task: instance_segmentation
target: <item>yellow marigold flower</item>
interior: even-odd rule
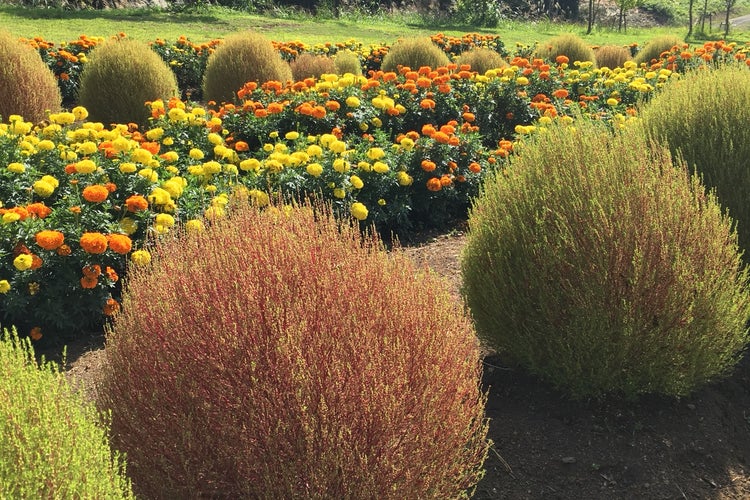
[[[270,201],[268,194],[262,191],[255,189],[248,191],[248,195],[251,200],[253,205],[260,207],[264,207],[268,205]]]
[[[607,105],[612,106],[617,106],[619,103],[617,99],[613,98],[608,98],[606,101]]]
[[[175,177],[170,179],[162,184],[162,189],[168,192],[169,196],[172,198],[179,198],[183,192],[185,184],[182,182],[184,179],[180,177]],[[165,204],[168,200],[164,202]]]
[[[188,114],[182,109],[176,107],[169,110],[167,114],[170,121],[175,122],[186,121],[188,118]]]
[[[386,163],[378,161],[373,164],[372,169],[377,173],[378,173],[382,174],[387,172],[391,169],[389,167]]]
[[[137,171],[137,167],[134,163],[128,162],[124,162],[119,165],[119,169],[121,173],[127,174],[136,172]]]
[[[369,212],[365,205],[359,202],[356,202],[352,204],[350,209],[352,216],[361,221],[367,219]]]
[[[215,161],[204,162],[202,166],[204,174],[216,174],[221,172],[222,168],[221,164]]]
[[[5,294],[6,294],[10,291],[11,287],[11,286],[8,280],[4,279],[0,281],[0,293]]]
[[[185,227],[188,232],[199,232],[203,230],[204,226],[201,220],[197,219],[191,219],[186,222]]]
[[[38,196],[42,198],[46,198],[50,196],[54,192],[55,188],[52,184],[44,180],[39,180],[34,183],[32,187],[34,191]]]
[[[212,132],[213,133],[209,133],[207,137],[210,143],[214,145],[224,144],[222,143],[224,142],[222,138],[219,134]]]
[[[112,145],[113,149],[117,152],[122,152],[129,151],[134,143],[124,137],[119,136],[112,141]]]
[[[297,140],[299,137],[299,133],[295,131],[290,131],[285,134],[285,139],[292,141]]]
[[[148,196],[148,202],[154,205],[162,205],[167,204],[171,200],[171,196],[170,192],[165,189],[158,187],[154,187],[151,192]]]
[[[376,202],[381,206],[385,206],[387,202],[386,201],[385,199],[381,198]]]
[[[125,234],[130,235],[134,234],[138,230],[138,225],[137,221],[129,217],[125,217],[120,221],[119,226],[120,228]]]
[[[164,134],[165,133],[164,129],[160,127],[156,127],[156,128],[151,129],[146,132],[146,137],[151,141],[156,141],[160,139]]]
[[[81,143],[76,147],[76,151],[81,154],[86,155],[91,155],[97,152],[98,148],[94,142],[90,141],[86,141]]]
[[[173,163],[177,162],[179,158],[179,154],[175,151],[169,151],[161,155],[162,159],[169,163]]]
[[[377,147],[376,148],[372,148],[367,151],[366,155],[369,159],[374,161],[382,159],[385,155],[385,151],[381,148]]]
[[[345,190],[341,188],[336,188],[333,190],[333,194],[335,198],[341,199],[345,198],[346,194]]]
[[[7,165],[7,170],[8,170],[14,173],[24,173],[26,169],[25,165],[21,163],[17,162],[13,162]]]
[[[350,107],[354,108],[359,107],[361,103],[359,98],[355,96],[351,96],[347,98],[345,102],[348,107]]]
[[[138,171],[138,175],[152,182],[157,182],[158,180],[158,173],[156,172],[151,168],[144,168]]]
[[[403,149],[407,151],[411,151],[414,147],[415,145],[414,141],[410,138],[409,137],[405,137],[401,140],[400,144]]]
[[[206,219],[210,220],[214,220],[222,218],[226,215],[225,209],[220,206],[211,206],[204,211],[204,215]]]
[[[413,182],[413,178],[408,173],[401,171],[400,170],[397,174],[397,178],[399,185],[404,186],[408,186],[412,184]]]
[[[18,221],[20,219],[20,215],[18,213],[14,212],[6,212],[6,213],[2,215],[2,219],[3,223],[8,224]]]
[[[333,163],[332,165],[335,171],[341,173],[347,172],[350,168],[350,163],[347,161],[341,158],[337,158]]]
[[[338,140],[336,136],[332,134],[322,134],[319,139],[319,143],[324,147],[329,147],[331,143]]]
[[[372,170],[372,166],[369,162],[361,161],[357,163],[357,168],[365,172],[369,172]]]
[[[204,157],[204,153],[201,149],[193,148],[189,150],[189,157],[195,160],[202,160]]]
[[[323,172],[323,166],[318,163],[311,163],[306,166],[306,172],[310,175],[314,177],[319,177]]]
[[[42,151],[50,151],[55,149],[55,145],[53,141],[47,139],[43,139],[45,140],[41,140],[37,145],[37,148]]]
[[[148,265],[151,261],[151,254],[146,250],[135,250],[131,255],[131,260],[134,264],[139,265]]]
[[[75,106],[71,111],[75,119],[75,120],[79,121],[84,120],[88,117],[89,114],[86,108],[82,106]]]
[[[26,254],[20,254],[14,259],[13,264],[16,269],[20,271],[24,271],[30,269],[32,265],[33,259],[32,255]]]
[[[166,226],[167,227],[171,227],[175,225],[175,221],[174,217],[168,214],[161,213],[156,215],[155,222],[158,225]]]
[[[135,162],[146,164],[151,161],[153,156],[151,152],[143,148],[137,148],[131,152],[131,159]]]
[[[350,181],[352,185],[355,189],[360,189],[364,186],[364,182],[361,179],[361,178],[355,175],[350,176]]]
[[[244,171],[249,171],[258,172],[261,165],[260,161],[254,158],[244,160],[239,163],[239,168]]]
[[[320,157],[323,155],[323,151],[321,147],[316,144],[312,144],[307,147],[307,153],[310,157],[317,158],[315,157]]]
[[[97,165],[91,160],[85,159],[76,163],[74,168],[77,173],[84,174],[89,174],[95,172],[97,169]]]

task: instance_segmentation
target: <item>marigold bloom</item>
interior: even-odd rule
[[[112,267],[108,266],[107,266],[105,270],[108,279],[113,282],[117,282],[119,278],[118,274],[117,273]]]
[[[23,253],[15,257],[13,264],[16,269],[20,271],[24,271],[30,269],[33,263],[33,259],[31,255]]]
[[[103,313],[107,316],[111,316],[119,312],[120,308],[120,304],[113,298],[108,298],[103,308]]]
[[[356,219],[361,221],[366,219],[369,213],[367,207],[363,204],[359,202],[356,202],[351,205],[350,209],[351,213]]]
[[[94,172],[97,170],[97,166],[92,160],[84,159],[74,164],[74,172],[81,174],[89,174]]]
[[[50,183],[44,180],[37,180],[32,186],[33,191],[41,198],[46,198],[52,195],[55,189],[55,187]]]
[[[61,256],[68,256],[70,255],[72,251],[70,247],[66,244],[62,244],[57,250],[57,254]]]
[[[148,209],[148,200],[144,197],[140,195],[132,195],[126,199],[125,204],[128,211],[133,212],[137,212]]]
[[[151,261],[151,254],[146,250],[135,250],[131,255],[131,260],[134,264],[139,265],[148,265]]]
[[[42,331],[40,327],[35,327],[31,329],[30,334],[29,334],[32,339],[32,340],[37,341],[41,339],[43,335],[42,336]]]
[[[57,250],[64,242],[64,235],[62,232],[51,230],[45,230],[38,232],[35,236],[35,241],[40,247],[46,250]]]
[[[80,237],[79,243],[82,249],[88,253],[95,254],[100,254],[106,251],[108,243],[107,239],[105,235],[97,232],[86,232]]]
[[[119,254],[126,254],[130,252],[132,248],[132,241],[126,234],[120,234],[115,233],[108,235],[107,240],[108,238],[109,247],[115,252]]]
[[[82,268],[82,272],[84,276],[92,278],[98,278],[101,274],[101,266],[97,264],[87,265]]]
[[[87,186],[83,191],[82,195],[85,200],[92,203],[100,203],[106,200],[109,194],[109,190],[105,186],[96,184],[96,185]]]
[[[435,170],[437,165],[433,162],[427,159],[426,159],[421,162],[421,168],[426,172],[431,172]]]
[[[8,280],[4,279],[0,281],[0,293],[5,294],[9,292],[11,288],[11,286]]]
[[[39,218],[39,219],[43,219],[49,215],[52,211],[51,209],[42,203],[36,202],[38,203],[33,203],[26,206],[27,211],[31,216],[35,216]]]
[[[426,184],[428,190],[431,191],[436,192],[441,190],[442,186],[441,182],[439,178],[433,177],[428,180]]]
[[[478,173],[481,171],[481,167],[479,163],[475,162],[471,162],[469,166],[469,170],[474,173]]]
[[[80,283],[83,288],[86,289],[92,289],[96,287],[98,283],[97,277],[85,276],[80,279]]]
[[[306,166],[306,172],[310,175],[314,177],[316,177],[320,176],[323,172],[323,166],[318,163],[311,163]]]

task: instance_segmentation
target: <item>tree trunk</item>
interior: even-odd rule
[[[693,28],[693,14],[694,0],[690,0],[689,3],[689,29],[687,34],[687,38],[688,37],[692,36]]]

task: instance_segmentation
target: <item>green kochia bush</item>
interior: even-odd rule
[[[720,202],[737,222],[740,246],[744,250],[746,259],[750,256],[750,158],[750,74],[746,68],[735,66],[726,66],[718,69],[690,72],[678,81],[672,82],[647,105],[642,110],[643,122],[651,137],[667,143],[674,154],[679,153],[690,167],[694,167],[708,186],[715,188]]]
[[[54,363],[36,362],[29,339],[19,339],[15,333],[10,334],[6,331],[0,337],[0,498],[70,498],[93,499],[133,498],[129,480],[125,477],[125,463],[119,456],[111,453],[108,441],[108,427],[102,424],[93,404],[71,389],[64,375]]]
[[[249,31],[226,37],[224,44],[219,45],[213,54],[209,57],[203,81],[203,93],[204,99],[218,102],[231,102],[236,96],[236,92],[242,88],[246,82],[253,81],[262,83],[273,80],[284,83],[292,78],[291,69],[274,48],[272,43],[261,34]]]
[[[57,112],[60,108],[62,99],[55,77],[35,50],[29,46],[20,42],[10,34],[4,31],[0,31],[0,117],[6,122],[11,115],[21,115],[25,120],[35,122],[46,118],[48,112]]]
[[[383,60],[381,67],[382,71],[397,71],[399,66],[404,66],[416,70],[423,66],[428,66],[434,69],[449,64],[450,60],[444,51],[437,46],[428,37],[416,37],[414,38],[406,38],[398,40],[389,50]]]
[[[668,148],[648,144],[640,130],[626,129],[615,134],[582,121],[573,128],[553,128],[522,148],[506,174],[488,180],[470,215],[468,240],[462,258],[465,297],[475,319],[478,333],[509,359],[578,397],[613,392],[629,396],[652,392],[681,395],[731,370],[749,339],[745,325],[750,313],[747,271],[742,267],[731,220],[722,212],[714,196],[705,192],[697,176],[690,176],[684,166],[674,167]]]
[[[107,338],[107,366],[100,392],[104,406],[112,409],[114,441],[127,452],[135,489],[147,497],[300,498],[455,498],[478,482],[488,447],[484,407],[486,399],[479,386],[480,371],[478,343],[469,319],[436,275],[414,265],[402,252],[384,253],[375,239],[360,236],[357,228],[335,221],[329,209],[266,209],[239,208],[226,220],[216,221],[202,233],[161,240],[153,250],[152,267],[131,269],[123,298],[123,312],[117,316]]]
[[[82,73],[79,94],[79,103],[89,111],[89,119],[107,124],[132,122],[144,125],[151,113],[144,103],[160,99],[167,100],[171,97],[180,95],[175,75],[166,63],[145,43],[129,39],[118,39],[109,41],[93,49]]]
[[[468,64],[472,70],[480,74],[485,74],[488,70],[506,67],[507,63],[501,54],[494,50],[482,47],[477,47],[463,53],[459,57],[457,63],[461,65]]]

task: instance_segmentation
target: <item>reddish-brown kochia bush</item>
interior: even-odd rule
[[[122,308],[107,336],[107,365],[100,389],[102,405],[112,410],[113,442],[127,454],[135,489],[146,497],[301,498],[460,498],[480,480],[488,448],[479,348],[470,320],[438,276],[414,265],[402,252],[384,252],[376,238],[362,238],[357,229],[335,221],[329,210],[303,208],[286,211],[242,208],[198,234],[178,235],[155,246],[151,266],[130,269]]]

